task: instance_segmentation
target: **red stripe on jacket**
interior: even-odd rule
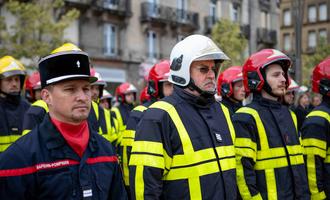
[[[53,162],[44,163],[40,163],[33,166],[21,168],[11,169],[6,169],[0,170],[0,177],[4,177],[19,176],[25,175],[32,174],[38,171],[58,168],[71,166],[80,164],[80,162],[79,161],[66,159],[67,160],[61,160]],[[87,159],[86,163],[89,164],[101,163],[112,162],[117,162],[118,160],[116,156],[99,156],[101,157],[89,158]]]

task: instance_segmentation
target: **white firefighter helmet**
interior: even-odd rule
[[[174,84],[181,86],[187,86],[190,81],[190,66],[193,61],[208,60],[217,60],[219,61],[230,60],[228,56],[209,38],[205,36],[196,34],[187,37],[183,40],[177,43],[173,48],[170,55],[170,61],[171,67],[168,81]]]

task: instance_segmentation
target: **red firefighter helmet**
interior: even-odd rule
[[[26,81],[26,88],[29,89],[34,90],[41,89],[40,74],[38,71],[33,72],[31,75],[30,75]]]
[[[149,72],[148,81],[147,93],[152,96],[156,98],[159,97],[159,96],[162,92],[159,87],[161,85],[158,83],[163,82],[168,80],[168,78],[170,70],[170,61],[168,60],[164,60],[160,62],[155,64],[150,70]]]
[[[147,86],[141,91],[140,98],[140,102],[141,104],[145,103],[145,102],[150,100],[151,98],[151,97],[148,93],[148,86]]]
[[[313,71],[312,78],[312,88],[313,92],[320,93],[320,94],[330,96],[330,57],[328,57],[317,65],[315,67]]]
[[[219,75],[217,84],[218,94],[220,96],[225,96],[230,97],[232,94],[233,96],[233,83],[234,83],[243,79],[242,74],[242,67],[240,66],[233,66],[231,67],[230,67],[224,71]]]
[[[35,90],[41,89],[40,73],[37,71],[35,71],[29,76],[28,77],[25,84],[26,89],[29,94],[27,94],[27,97],[32,99],[30,100],[34,101],[35,99]]]
[[[115,95],[118,102],[124,102],[125,100],[125,94],[127,94],[131,92],[133,92],[135,95],[137,91],[136,87],[132,84],[128,82],[126,82],[121,84],[116,88]]]
[[[256,91],[260,92],[265,85],[265,81],[263,75],[263,69],[271,64],[276,63],[280,65],[285,73],[286,83],[286,89],[290,85],[290,81],[288,77],[288,70],[291,65],[291,59],[283,53],[277,50],[273,49],[264,49],[260,51],[251,55],[247,60],[243,66],[243,82],[247,97],[250,92]]]

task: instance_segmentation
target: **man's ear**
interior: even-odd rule
[[[41,96],[42,100],[44,100],[48,106],[51,105],[52,99],[50,91],[47,89],[42,89],[41,92]]]

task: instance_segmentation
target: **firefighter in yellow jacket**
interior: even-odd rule
[[[251,103],[237,111],[233,116],[233,121],[236,132],[236,139],[235,143],[237,158],[237,177],[239,192],[243,199],[310,199],[310,195],[308,189],[307,178],[303,156],[303,150],[299,140],[296,124],[296,119],[288,107],[281,103],[281,99],[285,93],[286,89],[289,85],[288,70],[291,64],[291,60],[286,55],[279,51],[272,49],[264,49],[250,56],[245,63],[243,67],[243,80],[245,89],[247,93],[253,93],[253,99]]]
[[[305,154],[308,176],[308,182],[311,194],[312,194],[312,199],[330,199],[330,125],[330,56],[316,66],[313,71],[312,80],[312,90],[323,95],[323,100],[321,104],[308,114],[306,119],[303,124],[302,129],[303,144],[305,149]]]
[[[0,59],[0,154],[4,151],[13,143],[22,136],[22,132],[23,130],[22,125],[24,114],[30,107],[29,103],[21,97],[21,92],[23,89],[26,74],[25,67],[17,60],[11,56],[5,56]]]
[[[232,199],[236,199],[237,194],[236,185],[236,166],[233,142],[235,134],[228,109],[215,100],[214,95],[216,91],[216,78],[221,62],[229,59],[215,43],[207,37],[200,35],[190,35],[175,45],[171,51],[169,81],[174,84],[173,94],[154,103],[147,109],[138,125],[129,163],[130,171],[129,177],[132,199]]]

